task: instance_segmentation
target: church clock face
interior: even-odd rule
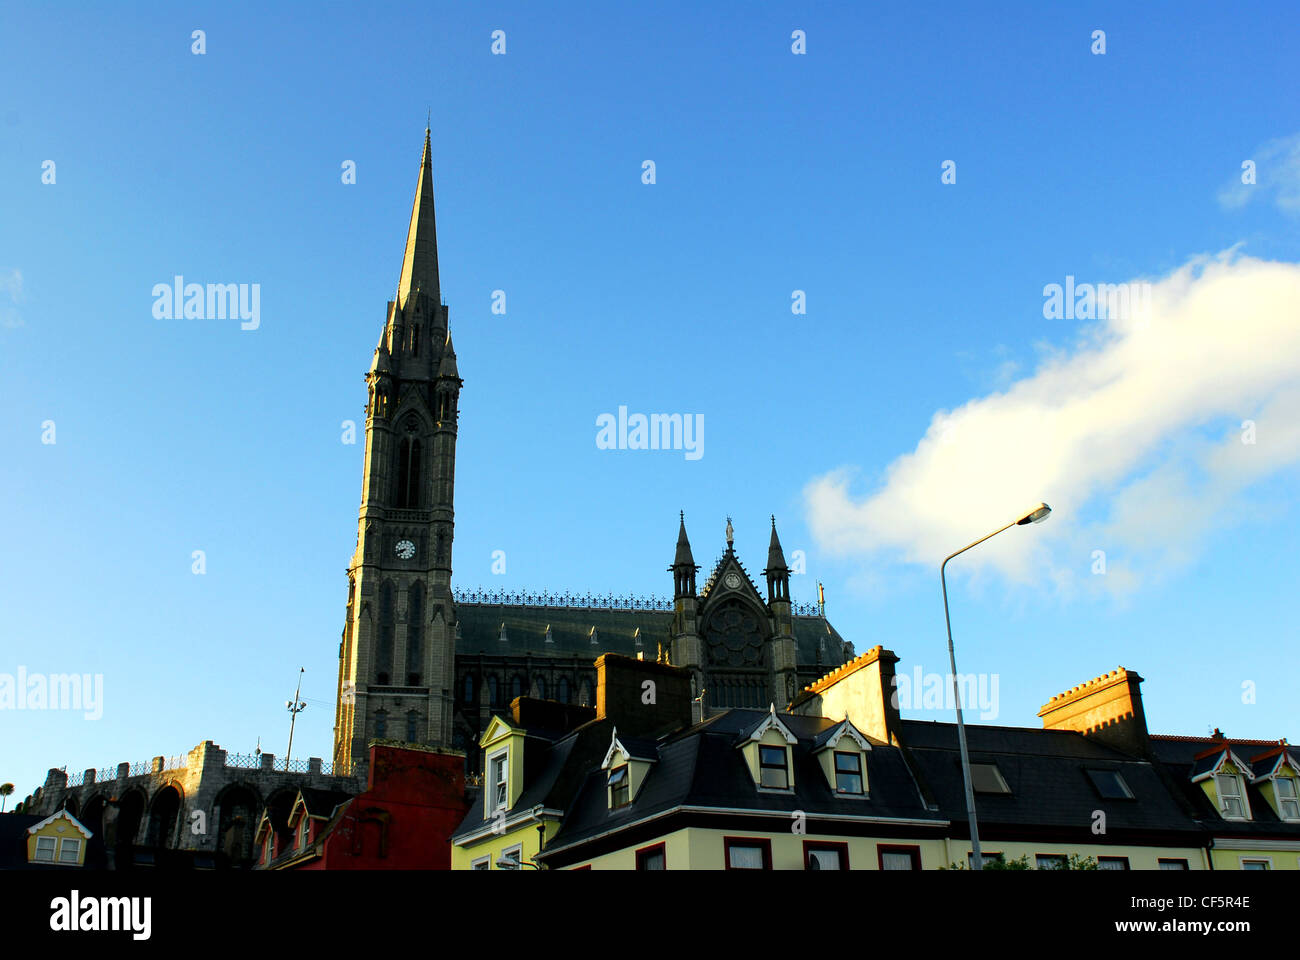
[[[396,545],[396,555],[401,559],[408,560],[414,557],[416,552],[416,547],[412,541],[405,539],[400,541]]]
[[[727,586],[732,589],[739,589],[741,582],[740,578],[736,573],[732,572],[726,575],[724,581]]]

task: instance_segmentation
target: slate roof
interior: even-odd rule
[[[971,763],[995,763],[1010,789],[1010,794],[976,793],[975,802],[980,829],[992,834],[999,828],[1047,828],[1090,833],[1094,810],[1105,812],[1108,837],[1122,836],[1128,832],[1184,832],[1200,835],[1200,829],[1157,764],[1134,758],[1074,731],[980,725],[966,726]],[[903,719],[900,734],[946,819],[965,824],[967,819],[956,724]],[[1088,774],[1089,769],[1119,772],[1135,799],[1103,799]],[[1199,844],[1197,837],[1188,837],[1188,844]]]
[[[1192,777],[1212,767],[1221,754],[1217,748],[1228,747],[1248,767],[1256,767],[1255,761],[1279,747],[1278,741],[1269,741],[1152,735],[1150,739],[1153,752],[1165,768],[1200,822],[1216,836],[1244,838],[1252,836],[1300,840],[1300,823],[1281,821],[1254,781],[1244,777],[1246,798],[1252,820],[1244,821],[1223,818],[1199,783],[1192,782]],[[1300,768],[1300,750],[1288,744],[1287,753],[1294,763]],[[1274,759],[1258,765],[1271,769]]]
[[[547,846],[552,852],[679,806],[719,808],[719,812],[741,809],[771,813],[786,818],[795,810],[803,810],[811,821],[824,814],[929,820],[941,829],[943,817],[927,808],[898,748],[873,740],[867,768],[869,799],[840,797],[832,790],[817,758],[812,753],[816,736],[839,723],[828,719],[781,714],[779,719],[798,739],[793,748],[794,793],[759,793],[736,742],[769,715],[766,710],[732,709],[658,741],[658,762],[650,768],[636,798],[628,806],[612,811],[608,809],[605,771],[589,767],[559,832]]]
[[[318,818],[329,818],[340,804],[352,799],[353,793],[335,790],[325,790],[303,786],[298,793],[309,817]]]
[[[660,642],[669,647],[673,611],[463,603],[455,605],[461,631],[456,643],[456,657],[524,655],[595,658],[607,652],[635,657],[639,652],[652,659]],[[822,667],[829,668],[843,664],[843,639],[826,619],[816,616],[794,616],[793,627],[799,666],[810,667],[817,663],[819,642]],[[506,624],[507,642],[499,641],[501,623]],[[599,642],[591,644],[590,631],[595,625]],[[551,625],[553,643],[546,643],[546,626]],[[637,647],[634,636],[639,627],[641,645]]]

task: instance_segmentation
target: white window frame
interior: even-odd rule
[[[1218,800],[1220,816],[1226,820],[1251,820],[1251,814],[1245,792],[1245,786],[1241,774],[1217,773],[1213,776]],[[1236,799],[1241,807],[1242,813],[1238,815],[1228,813],[1223,786],[1223,781],[1231,781],[1235,786],[1235,794],[1232,795],[1232,799]]]
[[[501,854],[501,858],[507,858],[514,859],[519,865],[519,869],[522,870],[523,866],[522,847],[522,843],[518,843],[502,850]]]
[[[1274,777],[1274,791],[1277,801],[1279,818],[1288,822],[1300,821],[1300,787],[1295,778],[1287,777]],[[1281,783],[1288,783],[1293,794],[1285,799],[1278,788]],[[1284,812],[1286,803],[1293,805],[1295,813],[1288,815]]]
[[[491,860],[490,856],[482,856],[471,861],[470,870],[491,869]]]
[[[65,837],[60,840],[59,851],[59,858],[57,862],[62,863],[78,863],[81,855],[81,840],[77,838],[69,838]],[[70,858],[64,854],[68,852],[72,853]],[[71,844],[71,851],[67,850]]]
[[[33,854],[33,862],[47,862],[52,863],[57,862],[57,838],[42,836],[36,837],[36,845]],[[48,856],[42,856],[43,843],[48,843]]]
[[[509,747],[500,750],[488,756],[486,762],[485,792],[488,802],[487,814],[489,818],[499,810],[507,810],[509,806]],[[493,775],[494,765],[499,759],[501,763],[502,780],[496,780]],[[498,800],[498,786],[504,786],[504,798]]]
[[[1239,859],[1239,867],[1243,872],[1247,869],[1245,864],[1249,862],[1258,863],[1263,863],[1266,871],[1273,871],[1273,863],[1271,857],[1250,856],[1244,856]]]

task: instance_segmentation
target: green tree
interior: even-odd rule
[[[15,788],[13,783],[0,784],[0,813],[2,813],[8,797],[13,794]]]

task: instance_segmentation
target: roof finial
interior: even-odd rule
[[[729,551],[732,548],[734,540],[734,530],[732,524],[732,518],[728,515],[725,535]]]

